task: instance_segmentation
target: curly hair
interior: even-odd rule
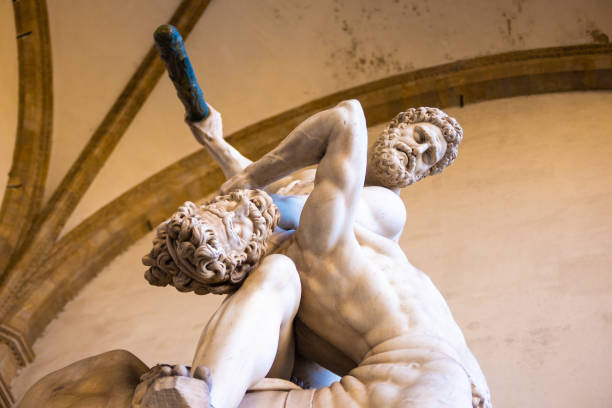
[[[248,275],[257,265],[266,253],[268,240],[279,221],[279,213],[270,196],[262,190],[239,190],[223,196],[218,196],[200,207],[189,201],[182,206],[167,220],[158,227],[152,250],[142,258],[142,263],[150,268],[145,272],[145,278],[151,284],[157,286],[171,285],[181,292],[193,291],[197,294],[226,294],[236,291]],[[233,213],[220,209],[219,203],[228,202],[245,202],[248,206],[248,218],[253,222],[253,233],[245,249],[240,252],[223,248],[217,240],[217,234],[226,232],[215,231],[214,227],[204,221],[201,216],[202,211],[213,212],[221,217],[226,228],[231,228],[231,221],[227,222]]]
[[[437,108],[429,107],[410,108],[405,112],[401,112],[387,125],[382,134],[374,144],[372,156],[373,168],[377,177],[386,188],[403,188],[429,175],[440,173],[444,168],[452,163],[457,156],[459,144],[463,136],[463,130],[456,120]],[[390,142],[396,137],[401,124],[413,124],[422,122],[428,122],[438,127],[447,143],[446,151],[443,157],[424,174],[420,175],[414,175],[414,162],[410,163],[412,168],[406,169],[404,155],[390,146]]]

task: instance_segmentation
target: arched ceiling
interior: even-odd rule
[[[310,2],[286,1],[211,1],[186,44],[207,100],[223,113],[226,134],[285,111],[290,113],[237,133],[237,139],[257,155],[253,134],[268,135],[262,146],[275,140],[271,134],[292,125],[301,115],[347,96],[369,97],[375,121],[406,101],[428,101],[446,106],[459,104],[457,90],[472,92],[473,100],[535,92],[610,87],[603,72],[610,71],[610,50],[608,33],[612,33],[612,2],[593,0],[577,3],[569,0],[556,2],[552,10],[548,1],[452,2],[444,0],[428,2],[390,0],[385,2],[328,0]],[[49,2],[48,11],[53,67],[53,140],[45,198],[49,198],[118,98],[152,45],[151,34],[156,26],[168,21],[180,4],[203,5],[201,1],[136,0],[129,2],[114,0],[103,2]],[[54,248],[56,263],[75,253],[79,241],[86,257],[90,246],[107,245],[110,233],[93,236],[82,221],[129,189],[136,194],[98,214],[118,215],[107,227],[127,230],[111,252],[117,254],[123,246],[144,233],[146,225],[132,228],[135,218],[120,218],[138,212],[138,198],[149,193],[132,189],[146,178],[174,163],[164,176],[175,174],[174,186],[157,185],[154,178],[146,187],[164,191],[157,204],[149,199],[147,208],[160,208],[155,215],[142,213],[140,224],[156,222],[174,203],[169,201],[168,191],[181,190],[185,168],[201,169],[192,175],[191,186],[180,194],[200,193],[219,181],[213,177],[206,188],[198,178],[211,171],[198,166],[208,157],[201,153],[182,122],[182,110],[169,81],[164,77],[144,102],[108,160],[99,157],[100,171],[68,220],[63,232],[76,231]],[[13,40],[17,35],[9,1],[0,4],[2,58],[10,62],[0,69],[2,150],[0,169],[9,169],[17,119],[17,49]],[[33,341],[53,314],[42,316],[34,328],[27,325],[42,309],[29,310],[5,329],[19,325],[30,330],[24,344]],[[517,54],[462,64],[460,60],[545,47],[562,47],[595,44],[562,51]],[[59,297],[51,297],[39,304],[56,311],[72,295],[70,291]],[[497,86],[463,87],[466,83],[478,83],[478,75],[491,75]],[[447,70],[417,71],[446,63],[452,64]],[[98,268],[109,259],[103,254],[91,261]],[[76,277],[72,282],[79,289],[89,277]],[[30,0],[17,0],[15,7],[25,7]],[[372,82],[345,94],[337,92]],[[418,85],[408,98],[403,90]],[[418,72],[389,80],[383,79],[409,72]],[[3,370],[3,378],[11,378],[14,372]],[[70,268],[77,268],[82,259],[77,257]],[[50,265],[38,278],[54,271]],[[422,82],[424,76],[433,75],[434,80]],[[516,71],[515,80],[503,82]],[[388,107],[376,112],[377,103]],[[494,75],[496,64],[503,67]],[[190,153],[190,159],[177,162]]]

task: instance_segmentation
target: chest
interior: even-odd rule
[[[405,207],[400,197],[391,191],[385,188],[376,186],[363,187],[361,199],[356,211],[355,223],[367,230],[377,235],[393,240],[398,240],[406,221],[406,212]]]

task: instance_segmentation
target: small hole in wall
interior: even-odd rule
[[[460,96],[459,94],[459,105],[460,107],[464,107],[464,97],[462,93]]]

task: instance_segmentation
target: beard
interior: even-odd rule
[[[226,234],[227,228],[231,226],[231,213],[213,202],[203,206],[206,210],[221,218],[221,222],[212,224],[201,216],[202,209],[191,202],[186,202],[165,222],[158,227],[151,252],[143,257],[143,265],[151,267],[145,272],[145,277],[152,285],[161,286],[171,285],[181,292],[193,291],[197,294],[213,293],[218,294],[227,294],[236,291],[248,275],[256,266],[266,251],[268,238],[278,221],[278,215],[275,211],[268,216],[257,209],[251,214],[254,230],[250,240],[238,251],[219,244],[217,237],[221,234]],[[258,192],[250,192],[255,197]],[[267,201],[272,202],[271,198]]]
[[[385,129],[374,145],[370,160],[373,165],[374,172],[380,183],[384,186],[391,189],[402,188],[414,183],[420,179],[415,173],[416,161],[416,156],[410,147],[400,141],[393,129]]]

